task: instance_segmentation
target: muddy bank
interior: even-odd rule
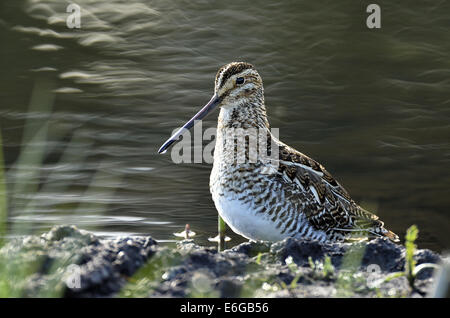
[[[215,247],[200,247],[191,240],[185,240],[171,246],[158,244],[150,237],[124,237],[112,239],[104,239],[71,226],[59,226],[40,236],[31,236],[13,239],[0,249],[0,272],[6,292],[15,297],[202,297],[206,296],[225,297],[425,297],[433,287],[433,268],[424,269],[417,274],[413,288],[405,275],[394,277],[393,273],[403,272],[405,268],[405,247],[382,239],[356,244],[322,244],[317,242],[288,239],[276,243],[248,242],[219,253]],[[426,263],[437,264],[441,262],[441,256],[429,250],[417,250],[414,257],[418,265]]]

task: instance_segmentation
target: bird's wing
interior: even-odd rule
[[[395,241],[399,238],[396,235],[383,227],[383,222],[375,215],[365,210],[356,204],[350,197],[348,193],[333,177],[323,166],[314,160],[290,147],[278,141],[279,145],[279,161],[278,172],[281,182],[287,183],[303,194],[302,197],[308,196],[313,201],[304,212],[310,223],[318,230],[324,231],[330,236],[335,236],[336,239],[342,239],[346,240],[354,238],[385,236]]]

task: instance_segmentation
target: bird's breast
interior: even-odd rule
[[[234,232],[253,240],[277,241],[293,235],[305,221],[304,216],[300,214],[293,202],[288,201],[285,192],[281,184],[275,180],[273,175],[266,173],[268,168],[261,163],[252,165],[247,164],[226,166],[215,161],[210,178],[210,189],[216,208],[221,216]]]

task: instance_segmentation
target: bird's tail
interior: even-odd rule
[[[392,241],[396,243],[400,241],[399,237],[393,232],[389,230],[384,227],[384,223],[375,215],[362,208],[360,208],[357,214],[357,219],[356,217],[355,223],[356,227],[364,231],[369,234],[367,238],[371,239],[379,237],[386,237]]]

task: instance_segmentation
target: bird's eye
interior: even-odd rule
[[[244,81],[245,81],[243,77],[238,77],[236,80],[236,84],[240,84],[239,85],[244,83]]]

